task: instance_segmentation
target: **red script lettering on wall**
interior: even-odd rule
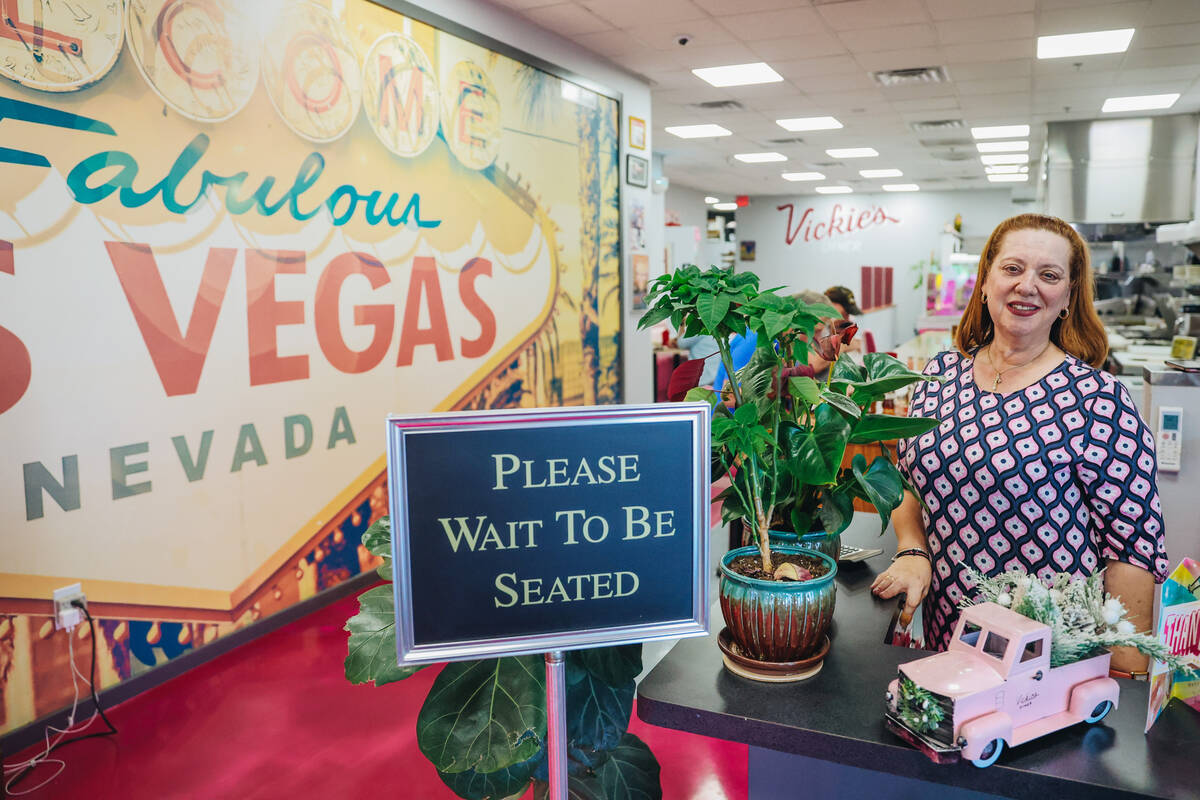
[[[787,210],[787,222],[785,232],[786,244],[791,245],[802,232],[804,242],[828,239],[836,235],[842,236],[887,223],[900,223],[899,219],[889,215],[883,207],[874,205],[866,209],[858,209],[852,206],[845,209],[839,204],[835,204],[828,218],[817,218],[814,207],[807,207],[793,226],[794,206],[791,202],[777,206],[777,210]]]

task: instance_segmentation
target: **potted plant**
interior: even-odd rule
[[[868,353],[860,365],[842,351],[858,329],[826,304],[809,304],[774,290],[760,290],[756,274],[715,268],[704,271],[690,265],[654,280],[646,296],[648,310],[638,324],[643,329],[668,319],[682,336],[712,335],[730,381],[726,398],[695,384],[703,364],[688,361],[671,379],[671,396],[710,402],[713,408],[711,436],[714,479],[729,474],[732,483],[721,495],[724,521],[746,520],[756,545],[729,551],[722,560],[721,594],[724,617],[736,648],[758,662],[802,661],[822,646],[832,613],[836,558],[801,546],[770,543],[772,523],[787,520],[799,535],[816,528],[823,539],[837,536],[851,523],[856,498],[865,500],[879,512],[883,532],[907,485],[882,442],[919,435],[939,424],[936,420],[871,413],[870,408],[888,393],[927,378],[886,353]],[[753,355],[743,368],[735,371],[729,340],[744,334],[757,337]],[[870,463],[859,453],[844,467],[845,448],[850,444],[880,443],[882,453]],[[832,364],[824,381],[817,382],[807,360],[811,348]]]

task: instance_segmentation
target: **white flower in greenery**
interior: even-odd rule
[[[1057,605],[1061,604],[1063,599],[1063,595],[1061,591],[1057,589],[1051,589],[1049,593],[1051,600]]]
[[[1010,607],[1012,603],[1012,596],[1007,592],[1002,592],[997,596],[996,601],[999,605],[1006,607]]]
[[[1134,634],[1136,629],[1133,623],[1127,620],[1122,620],[1116,625],[1116,630],[1119,634],[1126,635]]]
[[[1115,625],[1120,622],[1125,613],[1124,607],[1119,599],[1110,597],[1105,602],[1102,608],[1102,617],[1105,623],[1109,625]]]

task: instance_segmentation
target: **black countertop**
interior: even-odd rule
[[[859,512],[844,542],[885,549],[884,555],[839,567],[832,647],[821,671],[811,679],[793,684],[767,684],[742,678],[725,670],[715,638],[723,624],[719,608],[714,606],[712,635],[680,641],[638,686],[637,716],[648,723],[824,760],[1011,797],[1080,798],[1137,797],[1200,798],[1200,715],[1173,699],[1149,734],[1144,734],[1148,683],[1122,679],[1119,707],[1096,725],[1081,723],[1006,751],[995,765],[981,770],[968,762],[938,766],[886,729],[884,693],[899,664],[924,656],[923,651],[887,646],[882,640],[896,602],[876,600],[868,590],[876,574],[886,569],[896,545],[892,533],[878,537],[878,516]]]

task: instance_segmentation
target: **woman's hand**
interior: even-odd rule
[[[911,617],[929,590],[931,579],[931,564],[928,558],[917,555],[906,555],[896,559],[886,571],[877,576],[871,586],[871,592],[882,599],[890,599],[902,593],[906,596],[904,613]]]

